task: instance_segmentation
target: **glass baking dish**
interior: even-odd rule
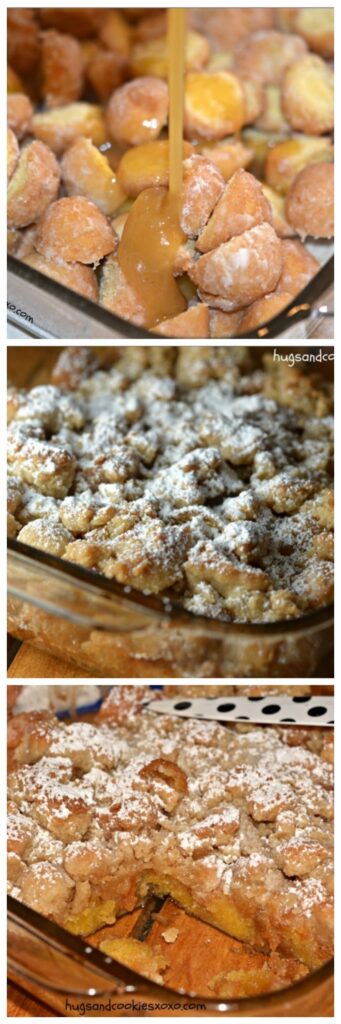
[[[154,597],[149,597],[79,566],[26,545],[13,539],[8,540],[8,630],[12,635],[56,656],[67,660],[95,676],[111,678],[269,678],[301,678],[330,676],[325,664],[333,645],[333,606],[327,606],[294,620],[264,624],[225,623],[201,618]]]
[[[147,980],[133,971],[125,967],[13,898],[8,896],[8,973],[10,979],[57,1011],[63,1016],[162,1016],[166,1015],[185,1016],[252,1016],[259,1017],[290,1016],[333,1017],[333,960],[327,963],[298,982],[280,991],[255,998],[247,997],[234,1001],[203,999],[196,993],[177,992]]]
[[[135,326],[47,277],[14,257],[8,256],[8,290],[7,313],[9,328],[9,337],[56,339],[155,339],[158,335]],[[321,268],[312,280],[291,302],[285,310],[265,324],[250,333],[238,335],[238,338],[291,338],[298,339],[313,338],[330,339],[334,337],[333,298],[334,264],[332,243],[326,242],[312,247],[312,251],[320,260]]]

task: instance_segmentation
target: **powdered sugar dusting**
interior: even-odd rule
[[[9,458],[12,476],[10,503],[19,539],[82,565],[146,594],[165,594],[195,614],[230,621],[273,621],[293,618],[330,600],[332,586],[331,541],[331,479],[332,423],[327,389],[307,386],[307,379],[294,368],[294,376],[268,361],[265,370],[248,371],[244,350],[235,357],[231,350],[213,349],[164,354],[167,373],[156,348],[150,356],[122,357],[111,370],[91,372],[84,380],[79,377],[80,357],[76,349],[75,378],[70,361],[61,364],[58,379],[70,374],[70,389],[49,385],[20,393],[17,402],[11,397],[14,414],[9,430]]]

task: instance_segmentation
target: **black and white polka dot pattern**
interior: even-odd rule
[[[267,697],[197,698],[193,699],[187,698],[184,686],[184,697],[170,700],[157,699],[148,705],[149,709],[179,716],[223,721],[249,722],[259,724],[281,724],[334,726],[334,703],[332,697],[289,697],[285,695]]]

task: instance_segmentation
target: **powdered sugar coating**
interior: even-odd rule
[[[77,916],[110,901],[105,912],[111,916],[113,899],[118,913],[133,909],[148,884],[164,884],[165,876],[188,888],[199,912],[214,914],[214,908],[225,897],[248,933],[240,936],[241,923],[221,925],[259,948],[295,956],[312,968],[332,955],[332,767],[326,758],[324,729],[294,730],[282,727],[239,725],[226,727],[210,722],[159,717],[146,710],[136,712],[143,697],[129,692],[144,688],[119,686],[112,693],[106,722],[63,724],[45,715],[47,753],[30,764],[35,752],[19,741],[14,749],[14,768],[9,777],[9,847],[11,855],[11,880],[18,898],[74,930]],[[119,711],[120,725],[115,720],[115,707]],[[86,930],[83,918],[77,930]]]
[[[163,365],[158,348],[122,355],[109,371],[96,370],[75,352],[75,372],[66,364],[72,387],[66,388],[64,356],[57,377],[64,386],[51,385],[11,394],[8,450],[11,475],[9,509],[18,538],[146,593],[164,594],[194,613],[229,621],[272,621],[291,618],[328,602],[332,590],[331,481],[332,426],[330,393],[325,385],[318,386],[299,370],[266,358],[264,369],[251,371],[245,351],[219,348],[163,349]]]

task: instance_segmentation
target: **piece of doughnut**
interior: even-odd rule
[[[73,540],[73,536],[61,523],[55,522],[50,522],[46,519],[34,519],[20,530],[18,538],[23,543],[27,543],[40,550],[44,550],[55,555],[62,556],[68,543]]]
[[[284,196],[281,195],[269,186],[262,183],[262,189],[264,194],[271,206],[273,226],[278,236],[284,238],[295,236],[295,230],[287,221],[285,217],[285,201]]]
[[[297,240],[285,239],[282,243],[282,255],[283,263],[281,275],[277,285],[276,291],[283,292],[289,292],[293,295],[298,294],[309,282],[320,269],[320,265],[317,259]]]
[[[52,29],[42,33],[41,71],[42,75],[42,84],[41,91],[47,108],[52,109],[78,100],[82,94],[84,79],[84,61],[81,47],[78,41],[70,35],[62,34]]]
[[[123,16],[123,14],[116,10],[109,10],[104,15],[98,36],[101,43],[109,50],[118,53],[125,58],[128,58],[131,50],[132,36],[131,28]]]
[[[91,56],[86,62],[85,69],[85,77],[101,103],[106,104],[114,90],[121,86],[128,76],[129,65],[127,61],[120,53],[102,49],[96,45]]]
[[[209,309],[209,337],[213,339],[233,338],[237,336],[240,323],[243,316],[243,311],[241,310],[232,313],[224,312],[218,309]]]
[[[175,317],[165,320],[158,324],[155,333],[164,336],[172,338],[181,338],[203,339],[208,337],[209,327],[208,307],[201,302],[189,308],[184,312]]]
[[[248,230],[199,258],[189,271],[189,275],[199,289],[200,297],[211,306],[230,312],[243,308],[274,289],[278,282],[282,267],[281,242],[270,224],[265,222]]]
[[[38,63],[40,54],[39,27],[37,23],[32,9],[10,7],[7,13],[8,41],[8,62],[18,74],[23,76],[30,75],[35,69]]]
[[[274,19],[274,11],[270,8],[230,7],[226,8],[216,7],[211,8],[190,8],[189,15],[190,23],[200,31],[203,31],[208,38],[214,52],[224,49],[234,48],[241,39],[259,30],[268,30],[273,27]]]
[[[332,131],[334,120],[333,72],[329,65],[320,57],[314,54],[307,54],[291,64],[284,76],[282,88],[282,105],[285,116],[294,129],[313,135],[320,135]]]
[[[10,462],[14,474],[19,476],[21,480],[32,486],[39,487],[41,493],[52,497],[61,498],[65,497],[73,482],[76,466],[76,461],[67,445],[62,447],[49,441],[41,440],[34,437],[28,437],[24,443],[20,444],[20,433],[18,440],[14,447],[13,453],[10,451]]]
[[[89,264],[95,264],[104,256],[114,251],[117,245],[117,238],[108,221],[95,204],[80,195],[61,199],[51,204],[39,223],[35,243],[37,251],[48,259]]]
[[[190,237],[196,237],[204,227],[212,211],[220,199],[225,188],[224,179],[214,164],[207,160],[202,155],[194,153],[183,162],[182,207],[180,221],[183,232]]]
[[[268,184],[279,193],[286,194],[297,174],[308,164],[333,160],[333,147],[329,138],[321,138],[314,136],[297,135],[279,142],[268,149],[265,164],[265,178]]]
[[[167,187],[169,180],[169,142],[165,139],[160,139],[130,148],[124,153],[117,167],[117,177],[126,195],[135,199],[143,190],[158,185]],[[183,154],[184,158],[188,157],[195,151],[189,142],[183,142]]]
[[[7,179],[10,180],[15,169],[19,156],[19,146],[16,135],[12,129],[9,126],[7,129]]]
[[[296,59],[301,57],[307,50],[306,44],[300,36],[274,31],[257,31],[241,41],[236,50],[236,70],[250,77],[256,78],[265,85],[280,85],[286,70]]]
[[[239,131],[245,122],[245,103],[243,87],[241,81],[234,75],[224,70],[216,73],[202,72],[192,72],[187,75],[185,85],[184,127],[186,137],[190,138],[194,137],[206,139],[219,139]]]
[[[281,102],[281,90],[279,86],[275,85],[267,85],[264,90],[264,99],[263,108],[259,115],[253,119],[257,128],[262,131],[272,133],[278,133],[282,134],[288,132],[289,126],[283,113]]]
[[[98,299],[98,288],[96,276],[93,269],[89,266],[84,265],[80,263],[65,263],[57,262],[45,258],[36,252],[32,251],[25,256],[19,254],[25,263],[44,274],[89,299],[96,302]]]
[[[213,213],[197,241],[197,248],[202,252],[208,252],[234,236],[239,235],[258,224],[268,220],[271,224],[272,218],[271,207],[263,192],[261,185],[254,176],[243,169],[239,169],[228,182],[222,195],[215,206]]]
[[[239,324],[239,334],[249,333],[259,328],[281,312],[292,300],[292,292],[277,291],[266,295],[252,303],[244,313]]]
[[[78,138],[65,152],[61,162],[61,174],[66,193],[70,196],[74,195],[83,196],[93,201],[104,214],[108,216],[113,215],[125,200],[125,194],[105,156],[87,138]]]
[[[23,149],[19,158],[8,188],[8,221],[10,226],[19,227],[24,227],[36,221],[46,210],[58,193],[60,178],[60,171],[59,166],[52,151],[40,141],[35,140]]]
[[[334,233],[334,169],[332,163],[319,163],[307,166],[296,177],[293,182],[286,198],[285,209],[286,218],[303,239],[309,235],[316,238],[331,238]]]
[[[28,133],[33,113],[33,106],[28,96],[23,93],[13,93],[8,96],[7,103],[7,121],[8,125],[15,133],[19,141]]]
[[[130,61],[131,73],[138,76],[145,75],[155,75],[164,79],[168,79],[168,48],[167,35],[152,38],[136,43],[133,47]],[[207,65],[210,54],[210,44],[204,35],[190,29],[187,33],[186,40],[185,65],[187,70],[200,70]]]
[[[111,312],[139,326],[144,326],[146,319],[146,311],[143,307],[138,297],[126,279],[116,256],[110,256],[105,261],[101,271],[99,298],[99,303]]]
[[[13,69],[8,64],[7,69],[7,94],[16,93],[20,93],[25,92],[24,84],[22,80]]]
[[[38,8],[37,13],[39,20],[44,28],[53,28],[63,33],[67,33],[80,39],[87,38],[95,34],[99,30],[105,14],[104,10],[100,7],[99,9],[87,7],[69,8],[71,7],[55,8],[50,7],[46,8]]]
[[[54,153],[59,155],[79,136],[90,138],[94,145],[100,146],[109,139],[102,109],[99,105],[83,102],[75,102],[52,110],[35,113],[31,122],[31,130],[33,135],[50,146]]]
[[[261,115],[265,106],[265,91],[262,83],[256,78],[248,77],[242,73],[238,73],[238,78],[242,85],[244,96],[244,125],[253,124]]]
[[[237,170],[242,167],[247,168],[252,160],[252,155],[250,151],[242,142],[237,139],[229,139],[221,141],[205,142],[198,147],[201,153],[215,165],[221,173],[225,181],[228,181]]]
[[[294,21],[295,29],[304,38],[310,49],[327,59],[332,59],[334,52],[334,11],[332,7],[318,8],[301,8],[297,10]]]
[[[117,89],[110,98],[106,114],[107,125],[111,137],[120,144],[127,146],[140,144],[157,138],[167,121],[168,115],[168,88],[166,84],[161,78],[147,76],[134,79]]]

